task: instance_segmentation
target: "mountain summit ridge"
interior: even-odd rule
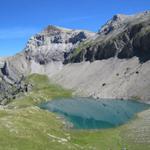
[[[80,47],[80,51],[68,59],[70,59],[69,62],[80,62],[84,60],[89,61],[99,60],[106,59],[113,57],[117,57],[120,59],[128,59],[137,56],[139,59],[141,63],[150,59],[150,50],[149,52],[150,46],[149,42],[150,30],[150,11],[145,11],[145,12],[130,16],[125,16],[125,18],[122,14],[121,16],[116,15],[110,20],[99,30],[97,38],[93,41],[93,40],[89,41],[90,44],[86,44]]]
[[[90,32],[82,30],[75,30],[67,29],[55,26],[50,25],[41,32],[37,34],[30,39],[29,40],[24,50],[24,51],[28,57],[35,59],[35,61],[40,62],[40,64],[45,64],[51,61],[61,61],[63,62],[65,58],[64,57],[64,53],[72,51],[75,47],[77,47],[79,43],[95,35],[95,33]]]

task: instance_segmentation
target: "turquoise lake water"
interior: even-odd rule
[[[62,116],[73,125],[74,128],[79,129],[100,129],[116,127],[120,125],[124,124],[131,119],[133,119],[137,113],[149,108],[150,108],[150,106],[146,104],[140,103],[134,101],[126,100],[120,100],[100,99],[96,100],[92,98],[73,98],[69,99],[62,99],[50,101],[46,103],[41,103],[40,108],[48,110]]]

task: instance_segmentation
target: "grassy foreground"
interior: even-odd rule
[[[64,121],[54,114],[47,111],[39,109],[36,104],[49,100],[60,97],[72,97],[71,91],[68,91],[56,85],[51,84],[47,77],[45,76],[35,74],[30,76],[26,80],[33,84],[33,90],[20,98],[13,101],[9,104],[7,108],[0,108],[0,150],[70,150],[122,150],[123,147],[125,147],[129,150],[150,150],[150,129],[148,124],[146,127],[147,119],[150,115],[150,111],[144,112],[146,113],[141,113],[138,119],[124,126],[113,129],[99,130],[74,130],[65,129],[64,125]],[[142,125],[146,131],[146,137],[140,136],[142,132],[145,136],[143,129],[139,130]],[[144,137],[146,140],[141,141]],[[138,129],[138,133],[134,132]]]

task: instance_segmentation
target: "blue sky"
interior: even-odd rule
[[[56,25],[68,28],[79,29],[84,29],[93,31],[97,31],[100,27],[102,25],[115,14],[121,13],[122,14],[131,14],[141,12],[150,9],[150,0],[1,0],[0,5],[0,56],[7,56],[12,55],[20,51],[24,48],[27,41],[30,36],[40,31],[49,24]]]

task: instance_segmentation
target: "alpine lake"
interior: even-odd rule
[[[64,118],[72,127],[72,128],[79,129],[102,129],[113,128],[122,125],[135,118],[137,113],[138,113],[149,108],[150,108],[149,104],[140,103],[136,101],[131,100],[127,100],[107,99],[102,99],[84,98],[76,97],[74,98],[62,99],[58,99],[44,103],[40,104],[40,108],[53,112]]]

